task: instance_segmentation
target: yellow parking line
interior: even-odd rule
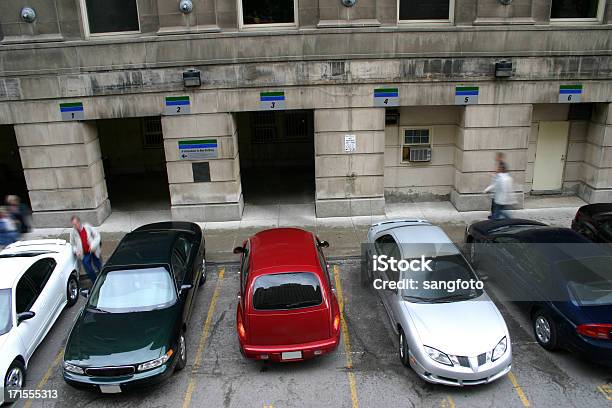
[[[512,372],[508,372],[508,376],[514,388],[524,407],[530,407],[530,403],[522,389],[519,384],[516,378]]]
[[[598,389],[607,400],[612,401],[612,385],[606,384],[604,384],[597,387]]]
[[[200,367],[203,353],[205,348],[206,341],[208,337],[212,320],[218,299],[220,290],[224,276],[225,268],[221,267],[218,275],[218,279],[207,314],[207,316],[196,354],[187,390],[183,402],[183,408],[188,408],[190,405],[195,385],[195,380],[194,375]]]
[[[353,408],[358,408],[359,405],[357,393],[355,376],[352,370],[353,366],[352,359],[352,353],[347,323],[344,316],[344,301],[341,283],[339,276],[340,268],[336,265],[334,265],[334,275],[337,299],[338,300],[341,318],[341,329],[346,355],[348,374],[349,384],[351,393],[352,405]]]
[[[60,363],[63,357],[64,349],[60,349],[51,365],[49,367],[40,381],[37,385],[36,390],[42,390],[46,385],[54,371],[56,370]],[[28,408],[31,407],[33,400],[29,399],[24,403],[24,408]]]
[[[456,408],[455,402],[451,396],[446,396],[440,403],[440,407],[443,408]]]

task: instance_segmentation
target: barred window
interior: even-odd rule
[[[143,144],[145,148],[163,148],[163,136],[161,122],[161,117],[147,117],[142,119],[143,140]]]

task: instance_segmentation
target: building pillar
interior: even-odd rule
[[[33,222],[36,227],[65,227],[69,225],[70,215],[78,215],[83,221],[99,226],[110,214],[111,210],[107,192],[96,124],[90,122],[58,122],[14,125],[33,212]]]
[[[486,187],[491,183],[492,174],[495,170],[495,153],[499,151],[505,153],[510,175],[514,181],[515,199],[517,203],[516,208],[523,208],[525,175],[527,160],[528,141],[531,129],[532,104],[522,104],[520,105],[469,105],[464,107],[459,118],[455,155],[455,176],[454,187],[451,192],[451,201],[459,211],[488,210],[491,204],[490,195],[483,192]]]
[[[232,113],[218,113],[214,114],[201,114],[169,116],[162,116],[162,125],[171,201],[171,210],[173,219],[195,221],[221,221],[240,220],[244,206],[241,186],[237,138],[237,131]],[[202,158],[195,156],[181,157],[179,150],[179,141],[210,141],[217,144],[216,157]]]
[[[349,108],[347,109],[316,109],[314,114],[315,142],[316,208],[316,217],[330,217],[376,215],[385,214],[384,183],[385,114],[384,108]],[[354,151],[345,151],[346,135],[354,135],[356,144]]]
[[[588,126],[587,141],[584,158],[584,183],[579,190],[579,196],[588,203],[612,202],[612,103],[600,103],[594,105],[591,120]]]

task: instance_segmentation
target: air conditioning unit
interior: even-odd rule
[[[427,162],[431,161],[431,147],[410,147],[409,160],[411,162]]]

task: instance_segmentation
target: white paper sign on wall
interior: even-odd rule
[[[352,153],[350,152],[355,152],[357,149],[356,139],[356,135],[345,135],[344,142],[344,146],[345,152]]]

